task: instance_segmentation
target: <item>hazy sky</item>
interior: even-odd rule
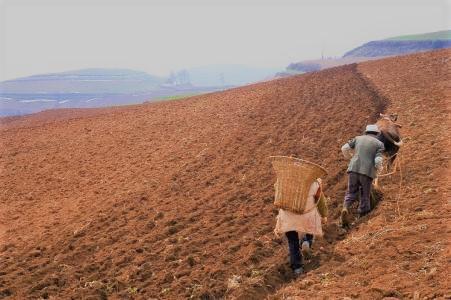
[[[320,57],[323,50],[326,56],[337,56],[367,41],[405,34],[429,32],[451,28],[450,18],[451,0],[377,0],[373,1],[357,0],[316,0],[312,1],[266,0],[178,0],[149,0],[145,1],[135,0],[120,1],[110,0],[0,0],[0,81],[35,74],[96,67],[139,69],[157,75],[166,75],[172,70],[212,64],[242,64],[256,66],[284,68],[291,62]]]

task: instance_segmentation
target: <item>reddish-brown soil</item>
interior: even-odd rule
[[[21,118],[3,120],[1,125],[0,174],[0,298],[103,299],[173,299],[196,298],[210,299],[231,298],[252,299],[297,297],[301,299],[346,297],[368,299],[388,297],[412,298],[416,292],[423,298],[445,297],[450,295],[447,280],[448,271],[449,209],[446,205],[448,181],[450,95],[446,93],[450,52],[446,50],[340,67],[318,72],[175,101],[91,111],[52,111]],[[272,205],[274,176],[268,159],[269,155],[293,155],[319,163],[330,172],[325,179],[325,191],[331,198],[330,207],[331,213],[324,238],[317,241],[313,258],[307,262],[305,276],[293,280],[287,264],[287,245],[272,234],[276,211]],[[402,150],[402,171],[382,180],[384,199],[371,215],[356,222],[349,231],[341,230],[336,224],[346,184],[346,161],[341,157],[340,146],[348,139],[361,132],[365,124],[375,121],[378,113],[385,111],[398,112],[406,145]]]
[[[379,299],[385,297],[393,297],[401,299],[451,299],[450,270],[450,187],[449,163],[451,144],[450,120],[451,110],[450,78],[451,50],[399,57],[359,64],[357,70],[389,103],[386,111],[399,113],[399,121],[403,126],[404,145],[400,152],[401,160],[401,172],[382,179],[384,199],[375,211],[355,228],[350,231],[345,239],[336,243],[331,250],[334,254],[322,260],[321,267],[307,275],[302,279],[279,290],[275,298],[295,296],[308,299],[313,298],[326,299],[346,296],[351,298],[366,299]]]

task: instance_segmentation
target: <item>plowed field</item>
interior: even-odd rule
[[[267,297],[297,296],[302,299],[345,297],[375,299],[390,296],[411,298],[417,292],[423,297],[444,297],[448,295],[446,250],[449,233],[446,190],[449,186],[448,164],[450,96],[446,89],[451,51],[439,51],[341,67],[180,100],[109,109],[52,111],[20,118],[2,119],[0,131],[0,213],[0,298],[23,299],[47,298],[60,299],[178,299],[191,298],[214,299],[226,298],[259,299]],[[268,159],[269,155],[292,155],[321,164],[330,172],[324,181],[326,194],[331,197],[329,222],[325,237],[315,243],[315,255],[306,265],[307,275],[293,280],[287,262],[287,243],[273,235],[276,211],[272,205],[274,176]],[[385,111],[398,112],[406,145],[402,150],[402,171],[382,180],[384,199],[374,212],[359,221],[347,232],[339,228],[337,222],[346,185],[346,160],[341,157],[340,146]]]

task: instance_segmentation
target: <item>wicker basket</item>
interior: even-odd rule
[[[292,157],[278,156],[271,156],[272,164],[277,176],[277,180],[275,186],[275,198],[274,205],[279,208],[281,208],[298,213],[304,213],[307,199],[311,184],[318,178],[327,174],[326,170],[320,166],[311,162]]]

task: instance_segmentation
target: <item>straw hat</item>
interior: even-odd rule
[[[379,134],[380,132],[380,131],[377,125],[375,124],[369,124],[371,125],[367,125],[365,129],[365,133],[367,133],[371,132]]]

